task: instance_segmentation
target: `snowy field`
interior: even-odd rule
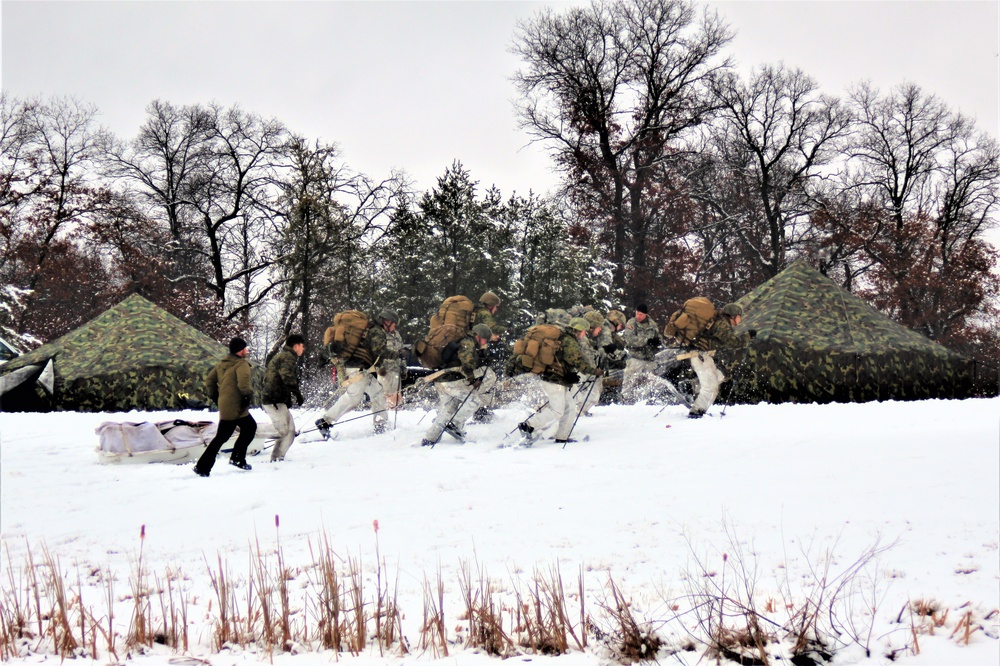
[[[400,411],[394,432],[372,437],[368,418],[341,425],[335,441],[317,441],[315,433],[301,435],[282,464],[256,456],[248,473],[219,462],[210,478],[198,478],[189,465],[99,465],[94,430],[101,422],[216,418],[206,412],[103,414],[0,414],[0,500],[2,504],[2,600],[10,607],[30,553],[37,569],[47,550],[64,574],[70,598],[82,592],[95,617],[108,622],[107,578],[113,579],[113,623],[119,644],[116,655],[86,647],[73,663],[197,664],[444,663],[466,666],[500,662],[466,645],[462,571],[471,569],[473,584],[487,575],[491,592],[509,607],[539,580],[561,571],[571,620],[580,631],[578,581],[583,580],[586,611],[600,627],[612,579],[636,618],[663,639],[660,663],[708,664],[701,627],[712,590],[752,602],[780,643],[769,646],[770,663],[788,655],[790,641],[780,628],[791,610],[817,595],[824,570],[830,582],[858,565],[841,592],[836,617],[850,620],[871,654],[844,635],[835,664],[898,664],[1000,664],[997,609],[1000,599],[1000,399],[835,405],[730,406],[725,415],[689,422],[682,407],[609,406],[580,421],[567,448],[544,439],[532,448],[497,448],[530,408],[521,404],[500,410],[494,424],[469,426],[470,441],[462,446],[446,437],[433,449],[416,446],[432,417],[419,410]],[[396,601],[408,651],[371,642],[356,656],[308,646],[304,632],[291,655],[251,645],[215,649],[212,638],[219,604],[212,583],[222,558],[239,605],[251,596],[255,553],[273,563],[280,545],[291,595],[292,623],[310,624],[307,600],[316,596],[315,562],[325,538],[347,581],[352,561],[360,564],[366,600],[385,587]],[[187,653],[162,646],[123,650],[134,602],[131,592],[140,556],[142,567],[187,600]],[[589,666],[611,661],[609,647],[592,634],[585,649],[560,657],[523,653],[516,660]],[[420,648],[428,598],[436,599],[441,580],[447,658],[438,644]],[[21,641],[15,663],[58,662],[42,636]],[[319,413],[300,411],[296,421],[305,428]],[[920,603],[938,610],[932,618],[913,611]]]

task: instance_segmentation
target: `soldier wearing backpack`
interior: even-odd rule
[[[622,391],[627,401],[633,402],[638,399],[637,390],[640,385],[646,382],[656,367],[655,356],[661,345],[661,340],[658,324],[649,316],[647,304],[640,304],[636,306],[635,316],[626,323],[622,333],[628,355],[624,371]]]
[[[506,350],[501,342],[501,337],[506,331],[505,327],[497,323],[495,316],[501,304],[501,300],[493,291],[487,291],[481,296],[473,314],[472,321],[476,324],[484,324],[491,330],[491,334],[486,352],[487,362],[495,373],[500,372],[506,359]],[[493,401],[495,397],[495,391],[485,396],[484,404],[477,409],[472,418],[474,422],[487,423],[493,421]]]
[[[345,369],[343,373],[338,373],[339,385],[347,388],[337,401],[315,422],[317,428],[325,439],[329,439],[331,426],[341,417],[361,404],[365,396],[369,396],[374,422],[374,432],[379,435],[387,430],[387,423],[385,394],[376,374],[378,369],[398,363],[398,353],[393,359],[387,349],[385,321],[371,321],[363,312],[351,310],[336,314],[333,326],[327,329],[324,338],[327,353],[330,357],[341,361]]]
[[[685,302],[684,306],[672,315],[664,330],[664,335],[670,337],[680,347],[698,351],[688,359],[698,379],[699,392],[689,411],[688,418],[701,418],[715,402],[725,375],[715,362],[710,352],[717,349],[736,348],[748,345],[750,340],[756,336],[756,329],[737,335],[733,329],[742,322],[743,308],[735,303],[729,303],[716,313],[709,299],[698,297]]]
[[[442,370],[447,371],[433,381],[439,394],[439,402],[436,418],[421,442],[421,446],[433,446],[439,441],[443,431],[460,441],[465,441],[465,425],[475,411],[484,403],[485,397],[496,384],[496,375],[487,365],[486,347],[493,332],[486,324],[478,323],[460,340],[450,343],[443,353]]]
[[[401,402],[401,383],[405,369],[405,349],[400,333],[396,330],[399,319],[398,314],[393,310],[386,308],[378,316],[379,322],[385,332],[386,338],[386,357],[377,374],[385,395],[387,408],[391,410],[397,409]]]
[[[573,394],[573,388],[582,374],[600,377],[604,372],[587,361],[580,348],[589,328],[586,318],[572,318],[565,330],[550,324],[537,325],[531,328],[523,339],[515,343],[514,352],[507,364],[506,371],[510,376],[530,372],[539,375],[543,390],[549,400],[544,407],[518,425],[524,445],[529,446],[536,438],[539,431],[554,422],[558,422],[554,441],[562,443],[567,442],[578,413],[578,403]]]

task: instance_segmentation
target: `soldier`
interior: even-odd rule
[[[324,439],[329,439],[331,426],[342,416],[360,405],[367,394],[370,401],[374,424],[374,434],[381,434],[387,430],[386,401],[382,386],[373,371],[385,365],[398,362],[398,357],[390,359],[386,346],[386,329],[384,323],[371,321],[356,348],[350,350],[350,356],[343,360],[344,371],[337,374],[341,386],[346,386],[346,390],[334,404],[314,423]],[[332,347],[335,343],[331,342],[327,351],[331,358],[337,358],[339,350]],[[355,378],[360,373],[364,375],[359,378]]]
[[[435,387],[439,394],[439,403],[435,420],[421,442],[421,446],[434,446],[439,440],[444,431],[460,441],[465,441],[465,424],[476,410],[482,405],[486,395],[496,384],[496,375],[486,364],[486,348],[492,333],[488,325],[479,322],[459,341],[450,343],[444,355],[447,359],[441,368],[448,371],[435,380]]]
[[[399,315],[393,310],[387,308],[382,311],[378,317],[386,336],[386,361],[378,370],[378,380],[382,386],[386,401],[387,409],[394,410],[398,408],[401,402],[401,384],[402,374],[405,369],[405,350],[401,336],[397,330]],[[393,363],[392,359],[397,359]]]
[[[239,435],[230,456],[230,464],[247,471],[252,469],[246,461],[246,452],[257,430],[257,423],[248,411],[252,401],[251,368],[246,359],[249,351],[246,341],[235,336],[229,343],[229,354],[212,369],[205,378],[205,392],[219,406],[219,422],[216,434],[194,467],[195,474],[205,477],[209,476],[222,445],[239,429]]]
[[[571,320],[559,339],[559,349],[556,363],[540,375],[542,388],[549,400],[542,409],[531,416],[518,426],[522,434],[522,443],[529,447],[536,437],[537,432],[554,422],[558,422],[554,440],[559,443],[566,443],[578,413],[576,400],[571,389],[581,374],[599,377],[603,374],[601,369],[588,362],[581,351],[581,346],[589,328],[588,320],[578,317]],[[508,374],[514,374],[513,364],[516,358],[512,356],[508,366]]]
[[[283,347],[269,362],[265,373],[262,400],[262,407],[270,418],[279,438],[271,454],[271,462],[282,461],[295,438],[295,423],[290,411],[293,396],[300,406],[304,403],[298,380],[298,358],[303,355],[305,348],[305,339],[300,334],[291,334],[286,339]]]
[[[694,419],[702,417],[716,400],[722,382],[726,379],[724,374],[716,365],[712,356],[703,352],[718,349],[746,347],[756,335],[756,330],[752,329],[738,336],[732,329],[741,323],[743,311],[742,307],[735,303],[730,303],[723,307],[720,313],[697,339],[695,345],[701,351],[690,359],[691,365],[698,378],[699,392],[689,411],[688,417]]]
[[[590,310],[585,313],[584,317],[590,326],[588,333],[581,345],[585,351],[588,345],[592,350],[594,365],[603,369],[606,373],[608,368],[617,361],[624,358],[624,345],[612,331],[613,325],[597,310]],[[585,416],[589,416],[590,410],[599,403],[603,390],[604,376],[593,377],[593,389],[586,393],[578,394],[585,399],[581,413]]]
[[[501,303],[500,299],[493,291],[487,291],[481,297],[479,302],[474,311],[473,322],[477,324],[484,324],[489,327],[491,334],[489,340],[493,342],[499,341],[501,334],[505,332],[506,328],[496,323],[495,316]]]
[[[626,323],[622,335],[628,353],[623,380],[623,393],[628,400],[633,402],[638,399],[637,390],[640,385],[646,382],[656,368],[655,355],[661,344],[658,324],[648,314],[648,306],[642,303],[636,306],[635,316]]]
[[[506,328],[496,322],[495,316],[501,304],[501,300],[493,291],[486,291],[480,298],[473,315],[473,323],[486,325],[491,331],[486,355],[488,364],[494,368],[494,373],[499,372],[505,360],[505,351],[500,343],[501,336],[506,332]],[[495,394],[492,392],[484,396],[484,400],[473,416],[474,421],[482,423],[490,423],[493,419],[493,412],[492,408]]]

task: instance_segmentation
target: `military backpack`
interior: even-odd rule
[[[429,330],[424,339],[417,341],[414,346],[414,351],[423,366],[429,369],[437,369],[452,360],[457,349],[457,342],[461,340],[473,324],[475,305],[471,299],[461,294],[444,299],[436,314],[431,316]]]
[[[362,344],[366,336],[369,325],[369,319],[365,313],[355,310],[347,310],[335,315],[332,326],[328,327],[324,333],[324,346],[334,355],[346,360],[354,356],[368,363],[372,362],[371,355]]]
[[[524,338],[516,341],[513,347],[513,354],[509,366],[520,373],[549,374],[563,377],[564,369],[560,353],[563,331],[560,327],[552,324],[539,324],[529,328]]]
[[[671,315],[663,331],[665,336],[672,337],[685,346],[693,346],[705,330],[710,327],[716,315],[716,311],[711,301],[703,297],[696,297],[685,301],[682,307]]]

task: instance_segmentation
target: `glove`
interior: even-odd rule
[[[619,348],[615,343],[610,343],[605,345],[602,348],[605,353],[610,354],[614,352]]]
[[[383,377],[387,376],[387,369],[383,366],[378,368],[377,372],[378,376]]]
[[[240,405],[241,409],[246,409],[250,407],[252,399],[252,395],[241,394],[241,401]]]
[[[757,333],[756,329],[749,329],[748,334],[751,339],[753,339],[756,337]]]
[[[481,387],[482,383],[482,379],[481,378],[479,379],[475,379],[471,384],[471,388],[474,390],[479,390]]]
[[[304,399],[302,395],[300,390],[296,388],[294,391],[293,395],[297,402],[299,407],[300,406],[304,405]]]
[[[647,346],[651,348],[656,348],[660,346],[660,339],[657,335],[648,340]]]
[[[595,373],[595,377],[601,377],[604,373],[603,369],[599,367],[598,366]]]

